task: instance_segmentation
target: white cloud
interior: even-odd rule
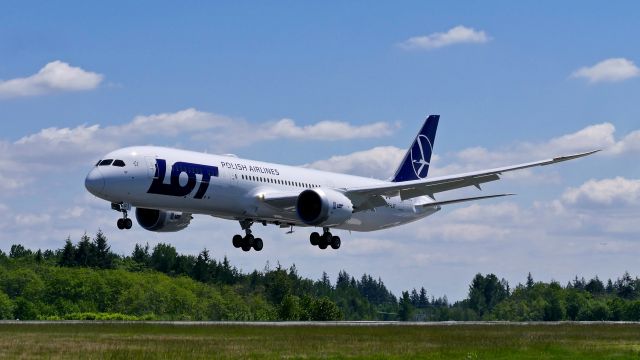
[[[477,202],[470,205],[453,210],[448,216],[453,220],[467,222],[474,222],[472,221],[484,222],[491,220],[497,222],[514,223],[526,218],[517,204],[513,202],[503,201],[499,201],[495,203],[482,204]]]
[[[595,180],[590,180],[576,188],[570,188],[565,191],[562,197],[563,202],[570,204],[605,206],[612,205],[640,205],[640,180],[628,179],[621,177],[616,177],[611,179]]]
[[[345,248],[345,254],[361,256],[365,255],[369,256],[376,255],[380,255],[385,256],[388,252],[398,248],[399,244],[390,240],[386,240],[373,238],[361,238],[359,237],[348,241],[348,247]]]
[[[567,134],[540,143],[519,142],[507,147],[492,150],[477,146],[442,155],[434,154],[432,158],[432,167],[430,171],[430,176],[440,176],[545,159],[557,156],[598,149],[605,149],[601,154],[613,156],[640,152],[640,130],[633,131],[618,140],[615,136],[615,126],[610,123],[601,123],[587,126],[575,132]],[[391,146],[382,146],[343,155],[337,155],[325,160],[318,160],[305,166],[317,169],[384,179],[390,177],[399,164],[406,150]],[[537,175],[536,170],[526,170],[504,174],[511,179],[534,179],[538,182],[555,183],[559,181],[558,177],[547,172],[543,175]]]
[[[16,225],[28,227],[41,225],[49,223],[52,217],[48,214],[38,214],[26,213],[24,214],[17,214],[15,217],[15,221]]]
[[[60,164],[71,166],[89,161],[97,160],[96,157],[119,146],[121,140],[116,136],[110,136],[98,125],[81,125],[74,128],[49,128],[43,129],[37,133],[26,136],[13,143],[4,144],[7,152],[0,155],[0,157],[16,163],[23,164],[19,168],[29,165],[32,173],[38,170],[49,170],[53,168],[60,168]]]
[[[429,227],[428,231],[430,239],[437,238],[449,241],[462,242],[471,242],[487,240],[493,241],[505,239],[504,238],[511,233],[508,229],[491,224],[481,223],[442,223]]]
[[[332,140],[340,140],[362,138],[376,138],[390,135],[394,130],[387,122],[377,122],[360,126],[355,126],[346,122],[336,121],[321,121],[314,124],[301,127],[296,125],[295,121],[288,119],[282,119],[276,122],[264,125],[263,137],[268,138],[315,139]]]
[[[0,82],[0,98],[32,96],[65,91],[77,91],[90,90],[96,88],[103,79],[103,75],[97,73],[86,71],[79,67],[74,67],[62,61],[57,60],[47,64],[35,74],[24,78],[17,78]]]
[[[21,188],[30,183],[39,172],[66,171],[77,165],[87,166],[102,155],[119,147],[152,143],[158,145],[176,146],[176,143],[166,143],[180,136],[190,138],[189,147],[200,146],[205,149],[223,152],[233,147],[244,146],[261,141],[273,141],[279,139],[304,139],[325,141],[384,136],[392,133],[396,127],[384,122],[377,122],[361,125],[354,125],[347,122],[331,121],[324,121],[304,126],[299,126],[289,119],[258,124],[253,124],[243,120],[190,108],[176,112],[136,116],[130,122],[120,125],[104,127],[97,125],[82,125],[66,128],[51,127],[23,137],[14,142],[0,140],[0,190],[9,191]],[[250,136],[238,136],[238,134],[253,134]]]
[[[598,149],[604,149],[603,154],[611,156],[629,153],[640,150],[636,139],[640,139],[640,130],[632,132],[617,141],[615,134],[615,126],[610,123],[602,123],[588,126],[573,133],[563,135],[540,143],[519,142],[507,147],[491,150],[481,147],[472,147],[453,153],[447,154],[442,158],[447,162],[442,166],[434,166],[433,171],[434,176],[465,172],[476,170],[544,159],[562,155]],[[536,171],[524,171],[509,174],[509,178],[530,178]],[[549,181],[554,180],[546,175],[539,180]]]
[[[602,61],[590,67],[583,67],[573,72],[571,76],[577,78],[586,78],[590,83],[607,82],[617,82],[626,80],[640,75],[640,69],[630,60],[623,58],[611,58]]]
[[[599,149],[610,147],[615,143],[614,133],[615,129],[614,125],[610,123],[601,123],[603,124],[590,125],[576,132],[558,137],[551,140],[546,144],[544,146],[551,149],[555,152],[576,151]]]
[[[161,135],[173,137],[186,133],[192,133],[224,127],[229,128],[234,126],[234,120],[228,117],[198,110],[193,108],[183,110],[172,113],[166,113],[136,116],[130,123],[120,126],[108,127],[107,131],[116,135],[124,134],[153,135]]]
[[[606,153],[611,155],[615,155],[629,153],[640,152],[640,130],[635,130],[624,136],[621,140],[616,142],[612,145],[606,149]]]
[[[180,134],[191,135],[191,139],[195,141],[205,141],[213,145],[215,151],[224,151],[230,148],[246,146],[257,142],[281,139],[292,139],[326,141],[381,137],[391,135],[396,128],[387,122],[377,122],[361,125],[353,125],[347,122],[339,121],[323,121],[299,127],[294,120],[286,118],[275,121],[270,121],[258,124],[239,119],[189,108],[178,112],[152,115],[137,116],[131,123],[104,129],[111,134],[126,134],[159,135],[174,137]],[[238,136],[238,134],[251,134],[251,136]]]
[[[433,49],[456,44],[469,43],[486,43],[491,39],[484,31],[480,31],[460,25],[450,29],[444,33],[435,33],[423,36],[412,37],[400,43],[399,46],[403,49],[407,50],[422,49]]]
[[[399,164],[406,151],[392,146],[377,147],[367,150],[355,152],[347,155],[337,155],[325,160],[320,160],[307,165],[308,167],[320,170],[337,172],[370,177],[385,179],[391,176]]]

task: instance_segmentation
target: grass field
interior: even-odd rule
[[[0,359],[15,358],[27,359],[42,358],[65,359],[85,358],[104,359],[228,358],[381,358],[471,359],[640,359],[640,324],[493,324],[443,324],[424,326],[411,325],[349,326],[332,325],[322,326],[255,326],[214,324],[180,325],[145,323],[57,323],[38,324],[29,323],[0,323]]]

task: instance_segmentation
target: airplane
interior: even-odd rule
[[[341,238],[331,233],[331,229],[355,231],[375,231],[414,222],[437,212],[445,205],[513,195],[508,193],[443,200],[436,200],[435,194],[474,185],[481,191],[481,184],[497,180],[506,172],[557,163],[590,155],[600,150],[585,152],[515,165],[458,174],[427,178],[440,115],[431,115],[425,121],[391,179],[382,180],[238,158],[233,155],[216,155],[163,147],[149,146],[126,147],[109,153],[99,160],[86,176],[85,187],[92,194],[111,203],[111,208],[123,214],[117,221],[118,229],[130,229],[133,221],[127,216],[133,206],[138,224],[146,230],[157,232],[173,232],[185,229],[191,222],[193,214],[204,214],[219,218],[238,221],[245,236],[237,234],[232,237],[232,245],[245,251],[264,249],[262,239],[253,235],[251,228],[253,224],[274,225],[284,228],[303,227],[319,227],[323,232],[312,231],[309,238],[311,244],[320,248],[341,248]]]

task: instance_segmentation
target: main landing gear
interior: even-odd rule
[[[256,238],[253,236],[250,228],[254,221],[244,220],[239,222],[246,235],[243,237],[240,235],[234,235],[232,241],[234,248],[242,248],[243,251],[248,252],[252,248],[256,251],[261,251],[263,248],[263,242],[261,238]]]
[[[330,229],[325,227],[323,230],[323,235],[321,235],[317,232],[312,232],[310,235],[310,242],[313,246],[317,246],[321,249],[325,249],[329,246],[334,249],[339,249],[341,245],[341,240],[339,236],[333,236],[329,230]]]
[[[117,220],[117,226],[119,230],[128,229],[132,229],[132,220],[128,217],[128,213],[131,209],[131,204],[125,203],[112,203],[111,205],[112,209],[122,213],[123,217]]]

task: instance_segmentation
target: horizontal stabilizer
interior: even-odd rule
[[[501,194],[482,196],[463,198],[448,200],[431,202],[419,205],[417,206],[427,207],[439,205],[446,205],[458,203],[463,202],[486,199],[516,195],[511,193],[507,193],[505,194]]]

